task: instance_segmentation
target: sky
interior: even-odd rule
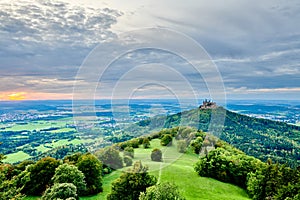
[[[174,0],[153,1],[149,0],[108,1],[96,0],[79,1],[75,0],[0,0],[0,100],[56,99],[89,98],[196,98],[212,98],[221,92],[222,98],[233,99],[279,99],[300,100],[300,2],[296,0],[285,1],[281,0],[246,0],[242,1],[236,0],[221,1],[189,0],[184,1]],[[136,36],[136,33],[143,33],[140,39],[150,41],[161,47],[160,42],[168,46],[170,51],[152,48],[146,48],[128,52],[119,57],[113,53],[128,49],[124,35]],[[174,54],[176,47],[190,51],[186,55],[194,60],[185,60],[178,54]],[[156,28],[170,31],[149,35],[145,28]],[[201,67],[195,70],[190,63],[201,63],[204,59],[207,65]],[[104,63],[109,57],[113,61],[107,69]],[[188,44],[192,41],[198,44],[200,48]]]

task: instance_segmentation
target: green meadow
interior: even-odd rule
[[[6,155],[6,159],[2,160],[5,162],[11,163],[15,163],[21,160],[23,160],[30,159],[31,157],[30,155],[22,151],[17,151],[19,152],[8,154]]]
[[[145,149],[141,146],[135,150],[135,156],[134,161],[141,160],[144,164],[149,166],[149,172],[157,177],[160,182],[166,182],[166,181],[175,183],[184,197],[188,200],[213,200],[217,199],[228,200],[247,200],[251,199],[247,195],[246,191],[236,186],[209,178],[201,177],[197,175],[193,168],[198,159],[198,156],[188,151],[186,154],[178,154],[176,146],[176,141],[174,141],[172,146],[168,147],[162,147],[158,139],[151,140],[151,146],[149,149]],[[97,195],[88,197],[81,197],[80,200],[95,200],[106,199],[106,197],[110,192],[111,183],[120,176],[123,170],[127,170],[124,168],[120,170],[115,171],[110,174],[103,177],[103,192]],[[155,148],[160,148],[163,152],[163,162],[152,162],[150,158],[151,151]],[[35,200],[39,197],[26,197],[26,200]]]

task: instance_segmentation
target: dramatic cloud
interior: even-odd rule
[[[217,66],[223,78],[228,98],[265,98],[265,94],[272,98],[278,98],[277,94],[282,94],[280,98],[285,98],[288,94],[291,98],[300,99],[299,91],[300,83],[300,2],[296,0],[286,1],[280,0],[250,1],[229,0],[225,2],[214,0],[209,1],[199,0],[176,1],[172,0],[157,1],[143,0],[121,1],[117,0],[105,1],[88,0],[84,1],[72,0],[50,1],[36,0],[32,1],[26,0],[7,1],[0,0],[0,78],[1,84],[0,91],[20,91],[27,90],[33,92],[71,94],[74,81],[79,67],[85,58],[96,45],[115,40],[123,32],[148,27],[166,27],[187,35],[203,46]],[[193,84],[197,82],[203,96],[208,95],[205,81],[199,79],[199,75],[187,68],[188,64],[161,52],[149,54],[136,53],[128,54],[115,64],[116,69],[123,66],[139,64],[160,63],[178,67],[180,73]],[[109,88],[114,87],[114,83],[122,74],[122,70],[107,71],[101,84]],[[151,86],[136,88],[136,92],[147,92],[146,96],[155,96],[150,90],[157,90],[157,95],[162,96],[165,91],[159,86]],[[184,91],[183,85],[176,84],[175,76],[165,76],[165,81]],[[126,79],[128,83],[140,81],[140,71],[131,72],[131,80]],[[83,88],[97,80],[79,80]],[[166,71],[157,69],[155,77],[164,76]],[[118,49],[120,44],[112,44],[109,50]],[[161,37],[159,34],[152,37]],[[175,42],[169,37],[170,42]]]
[[[0,22],[0,57],[1,61],[0,68],[0,81],[5,84],[1,84],[1,91],[10,90],[33,90],[37,89],[51,92],[55,90],[59,93],[70,92],[73,85],[71,79],[73,80],[78,68],[87,54],[99,43],[113,39],[117,36],[110,30],[111,26],[117,22],[117,18],[123,14],[119,11],[107,8],[89,8],[76,6],[66,3],[55,1],[40,1],[1,1]],[[51,82],[44,80],[56,80]]]

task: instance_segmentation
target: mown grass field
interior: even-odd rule
[[[228,200],[247,200],[251,199],[247,195],[246,191],[236,186],[218,181],[210,178],[201,177],[197,175],[193,168],[198,159],[198,156],[190,152],[183,154],[178,154],[176,146],[176,142],[174,141],[173,145],[169,147],[161,147],[159,139],[151,140],[151,148],[145,149],[142,147],[135,149],[135,156],[134,161],[141,160],[143,164],[149,165],[149,172],[157,177],[160,182],[166,182],[166,181],[175,183],[184,197],[188,200],[213,200],[217,199]],[[81,197],[80,200],[98,200],[105,199],[110,190],[111,183],[118,178],[124,169],[115,171],[103,178],[103,193],[89,197]],[[160,148],[163,152],[163,162],[152,162],[150,158],[151,151],[155,148]],[[35,200],[39,197],[27,197],[26,200]]]
[[[23,160],[30,159],[31,157],[30,155],[22,151],[17,151],[19,152],[8,154],[6,155],[6,159],[4,159],[4,162],[13,163],[17,162],[21,160]]]

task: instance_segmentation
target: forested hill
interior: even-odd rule
[[[286,123],[269,120],[250,117],[229,111],[221,107],[214,109],[203,109],[199,108],[179,113],[165,117],[160,116],[141,121],[135,125],[129,128],[130,133],[141,134],[153,131],[158,129],[175,127],[181,125],[194,127],[205,132],[210,132],[248,154],[265,161],[270,157],[274,162],[285,163],[292,167],[296,167],[300,165],[300,127],[294,126]]]

